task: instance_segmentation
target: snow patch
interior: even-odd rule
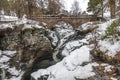
[[[64,58],[63,60],[64,64],[67,68],[67,69],[72,70],[73,70],[78,66],[82,64],[84,62],[89,62],[90,60],[90,49],[86,46],[82,46],[81,48],[77,49],[70,53],[72,55],[68,55],[70,56]]]
[[[100,40],[98,44],[101,51],[105,52],[108,56],[114,57],[120,50],[120,44],[119,46],[120,42],[120,41],[118,41],[112,42],[108,40],[110,39],[106,40],[102,40],[104,41]]]
[[[117,19],[112,19],[104,23],[100,24],[98,24],[99,28],[97,29],[97,33],[100,35],[105,35],[106,34],[105,31],[106,31],[109,26],[110,28],[110,25]]]
[[[0,29],[12,28],[13,30],[13,25],[11,23],[7,23],[5,24],[0,24]]]
[[[0,56],[0,63],[2,63],[6,62],[10,60],[10,58],[6,56],[2,56],[1,58]]]
[[[0,16],[0,21],[17,21],[18,19],[18,17],[13,16],[1,15]]]
[[[117,78],[113,78],[112,76],[111,80],[119,80]]]
[[[20,70],[19,72],[15,67],[11,67],[13,68],[9,68],[7,71],[12,75],[17,76],[20,74]]]
[[[5,55],[10,56],[11,57],[15,55],[16,51],[12,51],[6,50],[7,51],[3,51],[2,54]]]

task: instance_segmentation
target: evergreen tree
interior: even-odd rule
[[[111,14],[111,18],[114,18],[115,16],[116,7],[115,3],[116,5],[116,0],[108,0],[108,1],[105,5],[104,3],[103,5],[104,1],[107,1],[105,0],[90,0],[88,4],[88,8],[87,9],[89,13],[90,11],[93,12],[94,15],[97,16],[98,16],[101,11],[103,17],[104,8],[106,7],[109,7],[110,9]],[[110,5],[107,5],[108,4]]]
[[[23,16],[24,13],[25,15],[25,7],[24,2],[25,4],[24,0],[11,0],[11,10],[15,12],[19,18]]]
[[[61,5],[60,0],[1,0],[0,3],[0,10],[3,10],[8,12],[9,13],[11,12],[9,11],[14,11],[17,15],[19,18],[23,16],[25,14],[29,17],[31,17],[33,15],[37,16],[35,15],[47,14],[54,14],[52,15],[60,13],[60,11],[62,4]]]
[[[10,5],[8,0],[0,0],[0,12],[2,9],[5,13],[6,11],[6,15],[9,11],[10,13]]]
[[[89,12],[93,12],[94,16],[98,16],[100,12],[101,12],[101,13],[103,17],[103,11],[104,7],[103,4],[103,0],[90,0],[88,4],[87,12],[88,11]]]
[[[17,16],[20,18],[21,17],[25,14],[30,17],[34,14],[37,15],[34,13],[37,13],[37,9],[38,9],[36,5],[36,0],[11,0],[12,6],[11,10],[16,12]]]

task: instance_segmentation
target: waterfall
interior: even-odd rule
[[[30,76],[30,80],[33,80],[32,77],[33,76]]]
[[[53,60],[56,62],[59,62],[60,61],[57,57],[57,55],[59,51],[60,50],[58,50],[54,52],[52,58],[53,56]]]
[[[6,72],[5,74],[5,69],[3,68],[0,70],[2,71],[1,76],[1,80],[5,80]]]

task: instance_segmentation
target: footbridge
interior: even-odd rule
[[[69,16],[61,16],[63,17],[59,16],[48,16],[44,15],[46,16],[31,16],[30,19],[37,21],[46,23],[48,27],[49,28],[53,28],[55,24],[59,23],[57,22],[63,21],[70,24],[74,27],[77,27],[87,22],[99,20],[102,18],[98,17],[93,17],[88,15],[86,16],[75,17]]]

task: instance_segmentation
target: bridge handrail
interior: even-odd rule
[[[91,19],[95,18],[94,19],[98,18],[97,16],[96,18],[90,15],[77,16],[76,17],[74,16],[65,16],[53,15],[55,16],[51,15],[41,15],[37,16],[32,16],[27,18],[71,18],[78,19],[76,18],[80,19],[84,19],[82,18],[86,19],[84,18],[89,19],[93,18]]]
[[[53,18],[54,20],[54,18],[57,19],[61,19],[59,18],[64,19],[68,18],[71,19],[96,19],[98,18],[90,17],[42,17],[36,16],[38,17],[29,17],[27,18],[34,19],[40,18],[43,19],[41,18],[46,19],[44,18],[49,19]]]

